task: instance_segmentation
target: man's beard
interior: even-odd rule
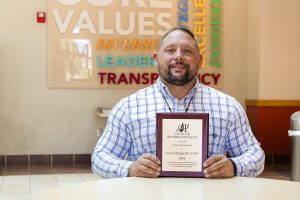
[[[163,71],[163,70],[158,63],[158,70],[159,74],[162,78],[165,81],[170,84],[172,84],[178,86],[183,86],[187,84],[195,78],[197,74],[197,72],[195,73],[190,69],[190,65],[185,63],[178,63],[183,65],[186,71],[185,72],[182,76],[179,77],[172,74],[171,69],[173,66],[173,64],[169,64],[167,70]]]

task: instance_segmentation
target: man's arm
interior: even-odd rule
[[[123,100],[118,103],[112,110],[107,122],[107,125],[103,133],[96,146],[92,155],[92,170],[97,174],[106,178],[125,177],[128,175],[128,171],[133,162],[124,159],[130,147],[131,143],[130,135],[129,135],[126,124],[126,121],[128,121],[128,117],[126,113],[126,107]]]
[[[236,176],[256,176],[260,174],[263,170],[264,166],[265,155],[263,150],[261,149],[260,144],[256,139],[252,132],[249,122],[245,113],[243,109],[239,103],[234,99],[233,109],[229,117],[230,123],[228,127],[229,131],[226,140],[226,148],[230,153],[231,157],[230,160],[235,164],[236,170]]]
[[[208,178],[226,178],[234,176],[257,176],[263,171],[265,158],[263,150],[260,147],[260,145],[254,136],[249,125],[249,123],[245,113],[243,109],[238,102],[234,99],[232,99],[232,109],[229,113],[228,118],[229,122],[227,128],[228,132],[226,136],[226,142],[224,152],[230,151],[231,158],[228,158],[224,155],[214,155],[207,159],[203,164],[205,177]]]
[[[97,174],[103,177],[110,178],[131,176],[148,177],[156,177],[159,175],[160,167],[160,161],[155,155],[149,154],[145,154],[141,156],[135,161],[129,161],[124,159],[126,155],[132,146],[132,142],[130,134],[131,132],[127,125],[129,120],[127,114],[126,107],[124,99],[116,105],[112,110],[110,115],[108,119],[107,126],[103,134],[99,140],[96,146],[92,155],[92,170]]]

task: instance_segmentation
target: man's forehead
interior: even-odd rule
[[[184,44],[184,43],[194,45],[193,43],[191,44],[191,41],[194,42],[194,39],[188,34],[183,31],[179,30],[175,30],[175,31],[170,32],[164,39],[162,42],[162,46],[166,46],[172,44]],[[179,37],[181,38],[178,38]]]
[[[187,33],[183,31],[178,29],[179,30],[175,30],[169,33],[165,38],[165,39],[173,37],[180,35],[180,36],[192,39],[194,38],[190,38],[192,37]]]

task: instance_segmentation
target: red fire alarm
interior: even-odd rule
[[[46,13],[44,12],[37,12],[37,22],[40,23],[45,23],[46,21]]]

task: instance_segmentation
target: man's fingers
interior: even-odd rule
[[[219,178],[230,177],[234,176],[234,170],[233,165],[230,160],[223,155],[218,155],[220,156],[213,156],[206,161],[206,167],[203,172],[204,172],[206,178]]]
[[[220,160],[219,162],[217,162],[206,168],[205,167],[205,171],[204,169],[205,173],[210,173],[219,169],[223,167],[224,166],[221,162]]]
[[[137,162],[133,163],[129,170],[128,176],[133,177],[157,177],[159,175],[159,171],[156,170],[142,164],[141,163],[140,161],[135,161]]]
[[[158,176],[161,169],[160,165],[160,161],[156,156],[149,154],[145,154],[147,155],[141,155],[143,156],[139,157],[137,161],[133,163],[129,170],[129,172],[128,176],[150,177],[156,177]]]
[[[147,155],[143,155],[141,160],[141,164],[145,166],[153,169],[157,171],[160,171],[160,161],[156,156],[149,154],[145,154]]]
[[[206,178],[221,178],[225,177],[226,168],[224,167],[220,167],[222,168],[219,168],[215,170],[208,172],[205,175]]]
[[[206,172],[209,173],[213,171],[217,170],[223,167],[225,167],[223,166],[227,164],[223,162],[225,162],[224,159],[219,159],[221,160],[216,161],[210,165],[210,166],[205,169]]]
[[[223,155],[215,155],[211,157],[206,160],[203,164],[204,167],[208,167],[212,165],[216,162],[217,162],[223,158]]]
[[[155,156],[151,154],[146,154],[142,156],[144,159],[147,159],[152,161],[158,165],[160,165],[160,160]]]
[[[159,173],[158,171],[143,165],[140,165],[139,167],[139,171],[147,177],[156,177],[160,174]]]
[[[144,167],[150,168],[157,171],[160,171],[160,165],[159,165],[155,163],[151,160],[149,160],[145,159],[141,161],[141,165],[146,166]]]

